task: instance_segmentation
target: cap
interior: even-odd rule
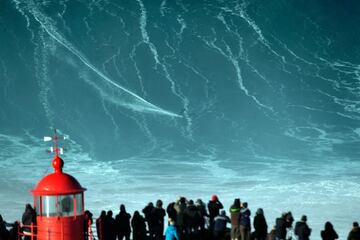
[[[215,194],[211,196],[211,201],[215,201],[214,202],[218,201],[218,199],[217,194],[216,196]]]

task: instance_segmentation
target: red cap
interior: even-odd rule
[[[217,194],[216,196],[215,194],[211,196],[211,200],[215,202],[219,200],[218,199]]]

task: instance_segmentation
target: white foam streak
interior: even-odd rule
[[[36,43],[35,52],[35,61],[34,59],[36,70],[36,76],[38,80],[38,84],[40,88],[39,96],[38,96],[41,103],[45,112],[46,117],[51,125],[53,125],[54,119],[54,112],[50,106],[49,97],[52,88],[52,84],[48,76],[48,65],[47,67],[48,59],[48,48],[51,47],[48,39],[45,38],[43,29],[39,32],[40,43]]]
[[[356,115],[360,114],[360,102],[359,100],[341,99],[335,96],[329,94],[323,91],[319,90],[318,91],[318,92],[332,99],[334,103],[335,103],[343,107],[344,110],[351,113]],[[357,115],[356,117],[358,117]]]
[[[240,17],[244,19],[255,32],[258,36],[258,38],[260,41],[262,43],[276,56],[281,59],[284,64],[286,63],[285,57],[276,52],[274,49],[272,49],[268,41],[267,40],[264,36],[261,30],[257,25],[254,20],[251,19],[247,14],[245,10],[246,6],[246,4],[244,1],[242,5],[237,4],[236,9],[238,12]]]
[[[76,56],[82,63],[96,74],[107,83],[120,90],[130,96],[135,101],[132,103],[122,103],[111,101],[116,104],[128,107],[135,111],[151,112],[174,117],[181,117],[180,115],[164,110],[147,101],[139,96],[118,84],[113,81],[100,71],[92,64],[87,60],[85,56],[70,43],[60,34],[57,31],[48,18],[37,9],[36,7],[32,6],[28,10],[32,15],[36,21],[40,24],[41,28],[45,30],[47,34],[53,38],[57,42],[68,50]]]
[[[155,68],[160,67],[164,74],[166,79],[169,81],[172,93],[180,99],[183,105],[184,110],[183,115],[187,122],[186,129],[186,135],[191,139],[193,138],[192,127],[192,120],[189,114],[189,107],[190,101],[185,95],[181,93],[180,89],[177,89],[175,82],[172,78],[165,64],[160,62],[158,52],[155,46],[150,40],[148,33],[146,29],[147,23],[147,12],[145,6],[141,0],[137,0],[140,7],[140,28],[143,40],[144,43],[149,46],[149,48],[154,58],[155,62]]]
[[[330,67],[331,69],[344,74],[347,75],[355,75],[355,77],[354,78],[359,81],[360,81],[359,76],[360,69],[360,65],[359,64],[355,64],[345,61],[338,60],[333,62],[331,62],[328,60],[322,57],[317,57],[320,61],[324,62],[326,66]]]
[[[182,64],[193,72],[198,76],[204,80],[205,82],[205,94],[206,98],[209,98],[209,91],[210,85],[210,81],[204,74],[199,71],[201,70],[196,69],[196,67],[191,65],[186,62],[186,60],[182,60]]]
[[[160,6],[160,10],[159,10],[162,17],[166,16],[165,15],[166,8],[167,0],[163,0]]]
[[[143,80],[140,69],[139,68],[135,59],[136,53],[136,49],[138,46],[139,45],[135,45],[131,51],[130,55],[129,56],[130,58],[133,63],[135,70],[137,76],[139,80],[141,91],[143,95],[143,96],[147,96],[147,94],[144,87]]]
[[[158,65],[160,64],[158,53],[153,43],[151,42],[150,41],[148,33],[146,29],[147,23],[147,13],[144,5],[142,1],[141,0],[137,0],[137,1],[140,6],[141,13],[140,16],[140,28],[143,40],[149,47],[152,53],[157,66]],[[172,81],[172,89],[174,84]]]
[[[181,26],[179,32],[177,32],[177,34],[181,42],[182,36],[182,35],[184,31],[187,27],[185,20],[179,15],[177,17],[177,21]]]
[[[224,43],[226,50],[226,52],[219,47],[215,44],[215,41],[211,41],[211,42],[204,40],[206,44],[210,47],[214,49],[222,55],[229,61],[230,61],[235,69],[237,82],[239,87],[244,93],[246,96],[251,98],[256,104],[262,108],[269,109],[267,110],[273,111],[273,108],[262,103],[257,99],[257,97],[251,94],[244,84],[244,82],[239,64],[238,60],[237,60],[236,56],[234,56],[229,46],[225,43]]]

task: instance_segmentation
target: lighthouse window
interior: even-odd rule
[[[45,216],[49,217],[53,216],[57,216],[57,196],[42,196],[42,215]]]
[[[64,195],[52,196],[45,196],[39,197],[38,196],[37,201],[41,199],[42,205],[41,203],[41,208],[39,203],[37,203],[37,206],[38,216],[41,210],[41,216],[53,217],[51,216],[77,216],[82,215],[83,211],[83,200],[82,193],[77,193],[79,194]]]
[[[36,196],[36,208],[35,206],[36,213],[37,215],[41,215],[41,197],[40,196]]]
[[[76,202],[76,216],[82,215],[83,211],[83,203],[82,198],[83,200],[82,195],[82,193],[77,193],[79,194],[75,194]]]
[[[74,200],[73,195],[61,195],[63,196],[58,196],[58,201],[59,205],[58,209],[59,213],[59,216],[74,216]]]

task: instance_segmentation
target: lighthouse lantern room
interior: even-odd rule
[[[62,153],[62,149],[59,149],[57,145],[57,140],[61,138],[56,135],[56,130],[54,130],[54,138],[45,137],[44,140],[54,140],[54,148],[50,148],[55,152],[55,156],[52,162],[54,172],[42,178],[35,188],[32,191],[34,198],[34,204],[36,211],[37,219],[36,235],[38,240],[84,240],[84,192],[85,190],[75,178],[70,175],[63,172],[64,161],[59,156],[60,150]]]

